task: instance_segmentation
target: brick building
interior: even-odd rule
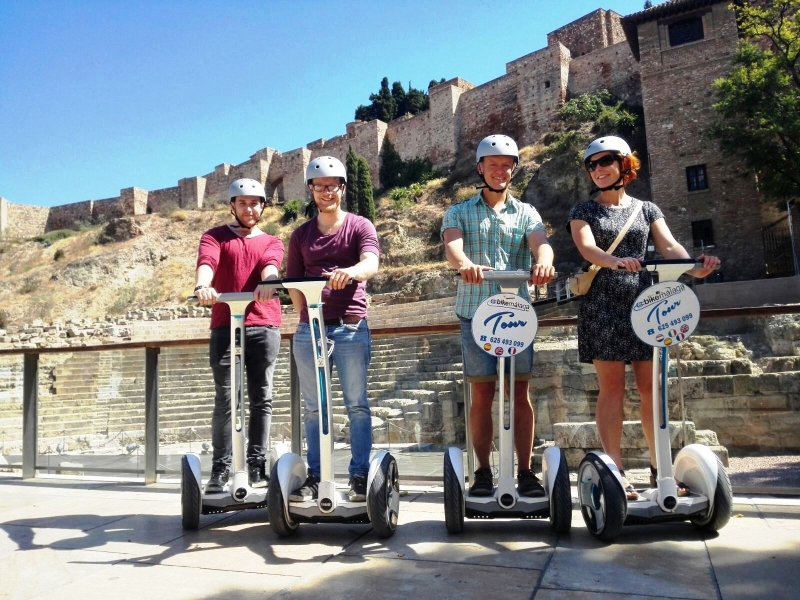
[[[694,255],[706,247],[722,258],[725,276],[730,279],[751,279],[765,276],[765,260],[761,234],[762,206],[754,175],[746,170],[740,161],[724,156],[704,132],[713,117],[712,105],[715,99],[711,85],[714,80],[727,75],[738,44],[738,31],[735,16],[726,3],[715,0],[671,0],[650,9],[625,17],[622,23],[632,54],[639,64],[649,158],[652,197],[664,212],[671,229],[681,243]]]

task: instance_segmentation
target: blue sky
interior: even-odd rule
[[[506,62],[546,46],[546,34],[600,7],[625,15],[642,10],[644,0],[507,1],[365,0],[324,1],[86,0],[0,0],[0,194],[11,202],[47,206],[117,196],[122,188],[134,186],[150,190],[176,185],[180,178],[206,174],[223,162],[239,164],[264,146],[287,152],[314,140],[343,134],[358,104],[366,104],[384,76],[424,89],[431,79],[461,77],[478,85],[503,74]]]

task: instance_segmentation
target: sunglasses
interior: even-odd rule
[[[604,167],[609,167],[618,159],[618,155],[608,154],[603,156],[596,160],[586,160],[584,164],[587,171],[592,172],[596,169],[597,166]]]

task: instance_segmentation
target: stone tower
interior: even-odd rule
[[[622,24],[634,58],[639,61],[653,201],[662,209],[672,232],[692,256],[698,256],[704,247],[722,259],[722,275],[726,281],[763,277],[765,260],[762,239],[761,197],[757,189],[754,175],[739,161],[730,156],[723,156],[717,145],[703,133],[714,117],[712,106],[716,99],[711,83],[729,72],[738,42],[738,31],[734,12],[728,8],[727,0],[673,0],[624,18]]]

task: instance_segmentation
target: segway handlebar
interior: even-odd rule
[[[222,293],[218,295],[216,302],[221,302],[226,303],[230,302],[253,301],[254,299],[254,292],[237,292],[235,293]],[[187,305],[194,306],[200,305],[197,296],[191,296],[187,298]]]
[[[641,261],[642,268],[652,272],[658,272],[664,280],[676,280],[685,273],[693,269],[700,269],[704,268],[703,262],[697,260],[693,258],[686,258],[684,259],[661,259]],[[717,265],[714,270],[720,269]]]
[[[519,270],[509,271],[488,270],[483,271],[484,279],[488,281],[511,281],[521,279],[519,278],[529,279],[532,274],[532,271]],[[554,272],[553,279],[555,279],[559,276],[558,272]],[[456,272],[456,277],[461,277],[460,272]]]

